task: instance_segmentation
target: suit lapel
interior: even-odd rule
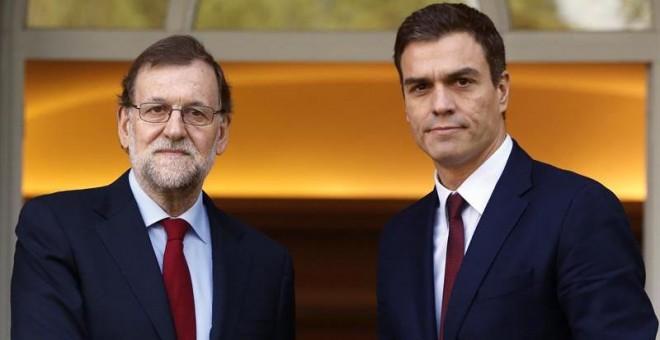
[[[204,203],[208,213],[211,231],[213,266],[213,305],[212,326],[210,339],[231,339],[235,336],[234,332],[238,323],[248,279],[252,259],[244,250],[240,242],[243,236],[242,232],[236,225],[235,221],[215,207],[214,203],[204,194]]]
[[[406,331],[411,337],[424,339],[437,338],[436,322],[435,317],[433,253],[433,229],[437,208],[439,203],[436,191],[434,190],[419,201],[405,214],[410,218],[405,223],[404,228],[411,231],[401,235],[396,250],[391,253],[393,257],[383,264],[390,267],[389,273],[397,276],[390,279],[398,283],[395,287],[398,291],[396,294],[398,303],[394,307],[407,311],[405,318],[409,324],[410,329]]]
[[[127,172],[107,188],[107,194],[104,198],[95,204],[97,212],[107,219],[95,225],[98,234],[106,246],[146,314],[147,314],[162,339],[174,339],[175,335],[167,297],[160,270],[144,223],[129,186]]]
[[[417,262],[423,267],[418,269],[422,274],[418,279],[422,281],[413,283],[412,287],[420,287],[415,296],[416,302],[423,314],[420,320],[420,333],[424,339],[431,338],[438,339],[438,333],[436,319],[434,293],[435,292],[434,277],[433,244],[435,219],[439,203],[437,192],[434,190],[424,198],[423,213],[419,215],[420,219],[416,223],[423,225],[425,229],[421,239],[418,240],[418,245],[424,252],[420,252],[423,257]]]
[[[506,166],[495,188],[487,206],[474,234],[454,285],[452,295],[445,320],[445,328],[446,340],[455,338],[481,284],[502,245],[529,203],[522,195],[531,188],[531,174],[532,160],[514,141],[514,146]]]

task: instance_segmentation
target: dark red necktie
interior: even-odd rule
[[[196,337],[196,323],[192,285],[188,266],[183,251],[183,239],[190,225],[184,219],[172,219],[166,219],[161,221],[167,234],[167,241],[163,261],[163,277],[169,300],[170,309],[173,317],[178,340],[194,340]]]
[[[440,327],[440,339],[443,340],[444,321],[448,304],[451,297],[453,286],[464,256],[464,228],[461,214],[465,205],[465,201],[457,192],[449,196],[447,200],[447,210],[449,218],[449,233],[447,245],[445,271],[442,303]]]

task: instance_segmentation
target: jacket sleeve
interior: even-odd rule
[[[44,201],[35,199],[28,202],[21,211],[16,229],[17,240],[11,284],[11,338],[15,340],[30,339],[81,339],[88,338],[84,320],[84,306],[79,287],[75,262],[67,237],[56,215]]]
[[[616,196],[601,185],[589,183],[579,190],[572,200],[563,222],[557,252],[558,283],[557,290],[558,298],[568,320],[574,339],[655,339],[658,326],[658,322],[649,299],[644,289],[645,274],[643,261],[637,245],[632,236],[625,212]]]

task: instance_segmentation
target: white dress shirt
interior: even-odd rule
[[[202,201],[202,193],[191,208],[179,216],[173,216],[183,219],[189,223],[191,227],[183,238],[184,253],[190,272],[194,298],[197,336],[197,340],[209,339],[212,322],[213,283],[212,274],[212,251],[210,229],[208,216]],[[167,235],[163,226],[158,222],[163,219],[171,217],[152,199],[145,193],[138,183],[132,169],[129,174],[129,181],[131,189],[136,200],[142,217],[146,226],[161,272],[163,267],[163,258],[167,240]]]
[[[463,197],[467,204],[462,213],[462,217],[464,228],[465,253],[475,232],[480,219],[509,158],[513,144],[511,138],[507,135],[504,141],[496,151],[478,168],[466,179],[456,191]],[[441,184],[436,171],[434,177],[436,190],[440,203],[436,214],[433,237],[433,250],[435,297],[436,323],[438,330],[440,325],[445,270],[446,252],[449,232],[446,205],[447,198],[452,192]]]

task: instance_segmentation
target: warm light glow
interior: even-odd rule
[[[412,141],[404,118],[402,100],[395,69],[391,64],[271,63],[225,63],[224,68],[233,87],[235,107],[228,151],[218,159],[204,187],[210,195],[227,197],[416,198],[432,190],[433,165]],[[646,65],[596,65],[592,64],[542,65],[511,65],[512,91],[507,123],[510,132],[533,157],[595,178],[610,188],[623,200],[642,200],[646,197],[645,155]],[[128,168],[127,156],[119,146],[116,129],[116,96],[120,91],[120,83],[129,63],[29,61],[26,66],[26,100],[23,191],[27,197],[54,191],[106,185]]]
[[[571,65],[513,65],[510,69],[512,76],[512,96],[507,118],[509,131],[534,158],[589,176],[604,184],[624,200],[644,200],[646,196],[646,123],[645,119],[647,90],[646,65],[640,64],[575,64]]]

